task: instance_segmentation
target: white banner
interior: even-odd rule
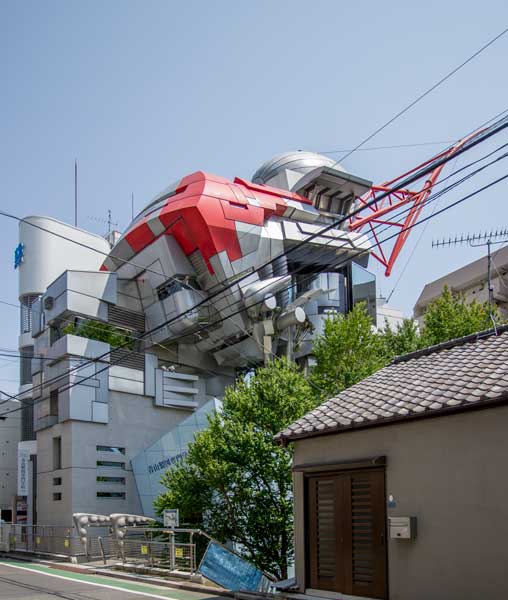
[[[18,445],[18,488],[17,492],[18,496],[27,496],[29,493],[29,471],[30,453],[29,449],[20,447]]]

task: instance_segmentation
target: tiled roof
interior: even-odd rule
[[[342,392],[319,406],[292,424],[275,437],[281,442],[397,421],[452,412],[508,400],[508,326],[497,328],[497,333],[491,330],[448,342],[407,355],[396,358],[393,363]]]

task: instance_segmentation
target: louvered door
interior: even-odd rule
[[[386,598],[386,524],[384,497],[384,472],[380,470],[365,470],[307,477],[307,515],[308,537],[307,551],[309,559],[308,587],[373,598]]]

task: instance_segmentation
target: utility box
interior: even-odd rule
[[[389,535],[391,539],[412,539],[416,538],[416,517],[389,517]]]

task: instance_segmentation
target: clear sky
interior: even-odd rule
[[[42,214],[73,222],[73,161],[79,159],[80,226],[104,234],[108,207],[122,230],[130,220],[132,191],[137,211],[167,184],[196,170],[249,178],[261,162],[278,153],[295,149],[327,151],[349,149],[508,25],[507,1],[342,2],[338,0],[158,1],[1,0],[0,5],[0,54],[1,58],[0,131],[1,207],[18,215]],[[508,80],[506,76],[508,34],[369,143],[366,147],[453,140],[508,107]],[[463,247],[447,250],[431,249],[432,238],[508,224],[508,185],[503,184],[430,222],[391,300],[409,315],[423,284],[481,255],[483,251]],[[356,152],[343,163],[350,172],[381,183],[432,155],[446,144],[411,148]],[[17,243],[18,223],[0,217],[2,287],[0,300],[17,302],[17,277],[13,267],[13,251]],[[0,347],[16,348],[19,320],[17,309],[0,304],[2,331]],[[443,198],[441,206],[508,171],[506,162]],[[420,233],[415,231],[390,280],[379,274],[380,291],[389,294]],[[18,366],[0,360],[0,389],[16,392]],[[508,140],[507,133],[458,161],[457,167]]]

